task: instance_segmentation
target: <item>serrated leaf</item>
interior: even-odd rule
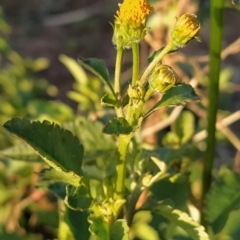
[[[88,216],[88,212],[86,211],[75,211],[69,208],[66,208],[64,218],[70,229],[73,236],[74,236],[75,240],[89,240],[90,234],[88,227],[89,229],[89,224],[87,220]]]
[[[101,104],[104,106],[117,107],[119,104],[119,102],[113,94],[106,94],[102,97],[101,102]]]
[[[105,61],[95,58],[84,59],[80,58],[79,61],[80,64],[85,68],[91,72],[99,78],[103,83],[107,84],[112,93],[113,95],[114,93],[114,91],[111,82],[110,84],[109,74],[104,62]]]
[[[72,173],[72,177],[69,173],[65,174],[65,172],[61,172],[57,171],[56,170],[52,168],[47,168],[49,169],[44,169],[39,172],[38,174],[43,181],[60,182],[62,182],[70,184],[74,186],[79,186],[81,179],[81,177],[77,175]]]
[[[100,217],[98,217],[90,216],[89,219],[90,225],[89,229],[91,233],[92,233],[96,240],[111,240],[110,237],[110,228],[108,224]]]
[[[31,122],[26,119],[13,118],[13,119],[5,123],[3,127],[8,131],[13,134],[22,139],[32,147],[36,152],[39,155],[53,168],[58,171],[62,171],[71,176],[74,174],[81,176],[81,169],[83,154],[83,147],[80,143],[77,137],[73,136],[71,132],[60,127],[56,124],[47,121],[39,122]]]
[[[239,175],[233,172],[229,169],[223,166],[219,171],[218,177],[216,181],[212,186],[207,197],[206,206],[206,212],[209,222],[213,229],[214,233],[220,232],[227,220],[230,212],[240,207],[240,182]]]
[[[155,111],[161,108],[167,107],[171,107],[180,105],[184,105],[186,102],[195,101],[200,99],[198,95],[195,92],[191,85],[183,83],[180,83],[171,88],[164,94],[159,102],[151,109],[147,115],[148,115],[154,111]]]
[[[22,142],[8,148],[0,151],[0,159],[16,160],[24,161],[37,162],[41,162],[42,160],[42,159],[39,155],[35,154],[37,153],[33,150],[34,149],[24,142]]]
[[[116,221],[112,224],[110,231],[110,239],[113,240],[129,240],[128,231],[129,233],[129,228],[127,224],[127,221],[123,219],[120,219]]]
[[[90,206],[92,202],[92,199],[89,193],[89,189],[83,184],[77,187],[76,187],[69,185],[66,188],[66,193],[67,193],[66,197],[64,201],[66,205],[70,208],[74,210],[78,210],[82,211],[87,210]]]
[[[174,208],[166,203],[162,202],[159,202],[157,206],[153,209],[153,211],[161,215],[177,225],[187,232],[189,236],[190,236],[195,240],[209,240],[209,237],[205,230],[203,226],[196,222],[186,213]]]
[[[131,126],[125,118],[121,117],[120,118],[116,118],[112,120],[111,120],[105,125],[103,129],[103,133],[108,134],[118,134],[116,135],[123,134],[128,134],[132,132],[133,130],[132,126]]]

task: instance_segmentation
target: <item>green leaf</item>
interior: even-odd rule
[[[164,179],[156,183],[151,186],[151,191],[157,199],[158,200],[162,201],[163,200],[170,199],[174,202],[174,206],[179,209],[182,210],[187,211],[187,202],[189,198],[190,192],[190,185],[187,177],[186,177],[181,180],[182,181],[172,182],[168,179]],[[164,191],[159,191],[159,189],[164,189]]]
[[[240,182],[239,175],[233,172],[226,167],[222,167],[219,171],[217,180],[213,184],[207,197],[206,207],[206,211],[209,222],[213,229],[214,233],[218,233],[222,229],[226,222],[230,213],[234,210],[240,207]]]
[[[45,169],[41,170],[38,174],[44,182],[45,181],[49,181],[53,183],[54,182],[62,182],[70,184],[74,186],[79,186],[81,179],[82,178],[75,174],[72,175],[72,177],[69,173],[65,174],[65,172],[61,172],[54,170],[56,169],[50,168],[49,169]]]
[[[154,111],[155,111],[161,108],[167,107],[171,107],[185,104],[186,102],[195,101],[200,99],[198,95],[195,92],[191,85],[183,83],[180,83],[171,88],[164,94],[159,102],[146,114],[147,116]]]
[[[109,78],[109,74],[104,62],[105,61],[95,58],[84,59],[80,58],[79,61],[80,64],[95,75],[101,80],[103,81],[103,83],[107,84],[112,93],[113,95],[114,93],[114,91],[111,83]]]
[[[194,133],[194,115],[189,111],[183,111],[176,120],[173,125],[173,129],[181,141],[181,144],[184,144],[191,139],[191,138]]]
[[[60,61],[66,66],[76,80],[78,82],[84,85],[86,85],[88,80],[88,78],[84,70],[75,59],[69,57],[63,54],[62,53],[59,57]]]
[[[196,222],[186,213],[174,208],[168,204],[163,202],[159,202],[157,206],[153,209],[153,212],[155,212],[161,215],[177,225],[187,232],[189,236],[190,236],[195,240],[209,240],[209,238],[203,226]]]
[[[96,240],[111,240],[110,237],[110,230],[109,225],[102,219],[104,218],[91,216],[89,218],[90,225],[90,229],[89,227],[91,233],[92,233]]]
[[[52,192],[59,198],[63,200],[65,199],[66,195],[66,188],[67,184],[62,182],[56,182],[52,183],[47,181],[43,181],[43,182],[38,183],[37,187],[40,186],[40,188],[45,184],[47,184],[47,190],[51,191]]]
[[[104,106],[117,107],[119,104],[119,102],[113,94],[106,94],[102,97],[101,102],[101,104]]]
[[[5,123],[3,127],[8,131],[13,134],[22,139],[32,147],[51,167],[58,171],[63,172],[71,177],[75,174],[81,176],[81,169],[83,154],[83,147],[80,143],[77,137],[73,136],[71,132],[67,130],[60,128],[57,124],[51,123],[47,121],[39,122],[31,122],[26,119],[13,118],[13,119]]]
[[[85,240],[89,240],[90,235],[89,228],[89,224],[87,220],[88,216],[88,212],[86,211],[80,212],[82,211],[75,211],[67,207],[66,210],[64,218],[70,229],[73,236],[74,236],[75,240],[80,240],[78,239]]]
[[[110,232],[110,239],[113,240],[128,240],[129,238],[128,234],[129,230],[129,228],[127,224],[127,221],[123,219],[118,219],[120,220],[115,221],[111,227]]]
[[[128,123],[126,119],[122,117],[118,118],[116,118],[112,120],[111,120],[105,125],[103,129],[103,133],[110,134],[118,134],[116,135],[123,134],[128,134],[132,132],[133,130],[132,126]]]
[[[0,151],[0,159],[15,160],[25,161],[36,162],[41,162],[42,160],[42,158],[38,155],[36,153],[29,145],[24,142],[20,142],[22,143],[17,143],[17,144],[6,149]]]
[[[89,193],[89,189],[86,187],[87,186],[83,184],[78,187],[76,187],[69,185],[66,188],[67,195],[64,201],[66,205],[70,208],[74,210],[81,210],[79,211],[87,210],[90,206],[92,202],[92,199]]]

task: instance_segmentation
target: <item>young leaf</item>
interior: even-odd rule
[[[207,197],[206,212],[209,221],[215,234],[220,232],[227,220],[230,212],[240,207],[240,180],[238,175],[234,173],[226,167],[222,167],[219,172],[218,178],[211,188],[209,193]]]
[[[195,92],[191,85],[183,83],[180,83],[171,88],[164,94],[159,102],[146,114],[147,116],[154,111],[155,111],[161,108],[167,107],[171,107],[184,104],[187,102],[198,100],[200,99],[198,95]]]
[[[161,215],[177,225],[187,232],[189,236],[190,236],[195,240],[209,240],[209,238],[203,226],[196,222],[187,214],[186,213],[174,208],[168,204],[163,202],[159,202],[157,206],[155,207],[153,211]]]
[[[71,176],[74,174],[81,176],[81,168],[83,156],[83,147],[80,143],[77,137],[73,136],[71,132],[67,130],[60,128],[57,124],[51,123],[47,121],[39,122],[31,122],[26,119],[13,118],[13,119],[5,123],[3,127],[8,131],[13,134],[22,139],[32,147],[51,167],[58,171],[62,172],[62,171]]]
[[[90,195],[89,194],[89,190],[86,186],[82,184],[76,188],[76,187],[69,185],[66,188],[67,195],[64,201],[66,205],[70,208],[74,210],[78,210],[82,211],[87,210],[90,206],[92,202],[92,199]]]
[[[101,102],[101,104],[104,106],[117,107],[119,105],[119,101],[115,99],[117,98],[112,94],[106,94],[102,97]]]
[[[114,91],[109,79],[109,74],[104,62],[105,61],[96,58],[92,58],[86,59],[79,58],[79,63],[88,70],[98,77],[99,79],[103,81],[103,83],[107,84],[113,94],[114,94]]]
[[[110,134],[118,134],[116,135],[123,134],[128,134],[132,132],[133,130],[132,126],[128,123],[126,119],[122,117],[118,118],[116,118],[110,121],[105,125],[103,129],[103,133]]]
[[[110,231],[110,239],[113,240],[128,240],[129,238],[128,234],[129,230],[129,228],[127,224],[127,221],[123,219],[120,219],[116,221],[112,224]]]

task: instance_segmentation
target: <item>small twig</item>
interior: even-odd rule
[[[142,133],[142,137],[144,138],[161,130],[172,124],[177,118],[181,112],[183,110],[184,106],[177,106],[179,107],[175,107],[167,119],[163,120],[157,124],[154,125],[150,127],[143,129]]]
[[[103,9],[102,3],[97,3],[85,8],[72,11],[65,13],[59,14],[52,16],[46,17],[46,19],[44,21],[44,25],[51,27],[61,26],[74,23],[76,22],[83,21],[97,14],[102,13]]]
[[[240,111],[236,111],[236,112],[227,117],[223,119],[217,123],[216,124],[217,129],[220,130],[237,121],[240,119]],[[207,131],[205,130],[203,130],[193,136],[193,142],[198,142],[202,140],[207,137]]]

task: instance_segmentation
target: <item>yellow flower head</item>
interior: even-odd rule
[[[117,21],[118,22],[120,23],[132,25],[136,27],[140,26],[143,24],[145,24],[146,20],[149,15],[153,10],[153,9],[148,3],[146,0],[126,0],[121,4],[119,4],[119,11],[117,11],[117,16],[118,14]]]
[[[199,40],[198,37],[198,36],[200,29],[200,25],[197,21],[197,17],[193,14],[184,14],[178,18],[174,28],[171,34],[171,37],[177,47],[184,47],[190,40],[194,39]]]
[[[145,24],[148,16],[154,9],[148,4],[147,0],[124,0],[122,4],[119,4],[119,11],[117,11],[117,15],[115,20],[114,29],[113,42],[117,47],[130,48],[133,42],[139,42],[143,38],[146,33],[146,26]]]

